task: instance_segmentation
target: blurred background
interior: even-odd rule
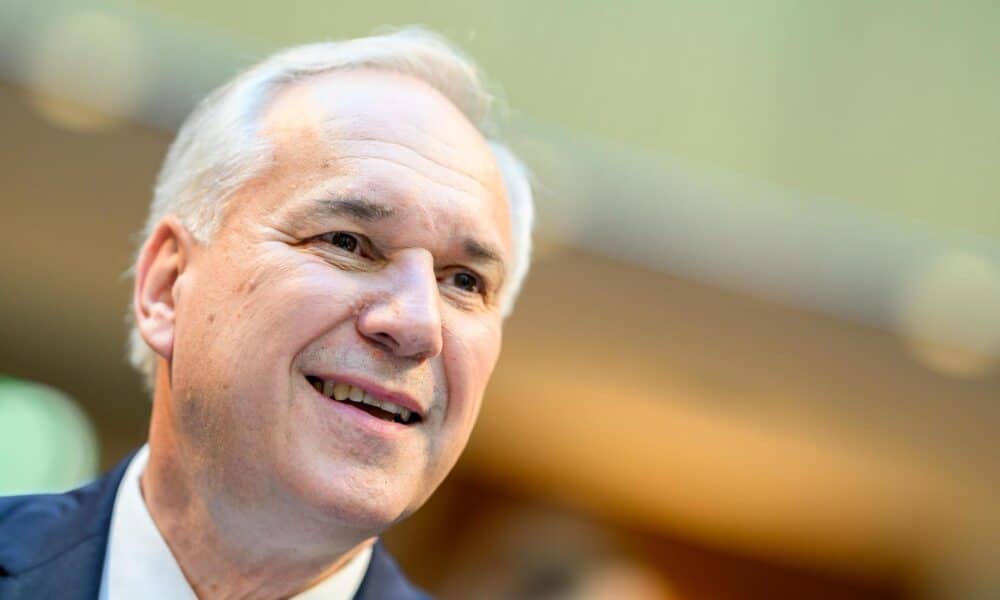
[[[387,25],[424,24],[447,35],[481,65],[509,107],[503,131],[536,173],[538,214],[535,265],[505,335],[504,351],[469,448],[455,472],[422,512],[386,536],[413,580],[444,598],[925,598],[1000,598],[1000,70],[1000,5],[994,2],[604,1],[299,1],[266,4],[156,0],[0,1],[0,487],[0,492],[66,489],[108,469],[145,438],[150,402],[124,358],[129,267],[156,173],[176,127],[200,96],[274,49],[295,43],[366,35]]]

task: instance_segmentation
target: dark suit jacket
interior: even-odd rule
[[[108,474],[87,486],[62,494],[0,497],[0,600],[38,599],[98,599],[113,505],[118,486],[128,463],[127,458]],[[429,597],[408,582],[380,542],[375,545],[370,564],[355,599],[359,600],[424,599]]]

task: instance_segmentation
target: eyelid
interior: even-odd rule
[[[351,254],[375,260],[382,260],[382,255],[369,238],[363,234],[354,231],[342,230],[333,230],[318,235],[313,239],[319,239],[333,246],[332,237],[340,234],[344,234],[352,236],[358,241],[358,247],[356,252],[352,252]],[[338,250],[345,251],[342,249],[338,248]]]
[[[464,266],[455,265],[441,269],[443,277],[452,277],[458,273],[463,272],[468,274],[474,277],[478,283],[479,291],[472,292],[459,288],[462,293],[476,294],[485,298],[489,298],[492,293],[492,286],[490,280],[476,270]]]
[[[490,278],[484,275],[475,269],[462,265],[449,265],[438,270],[441,278],[451,277],[460,272],[467,273],[476,279],[479,289],[475,293],[456,287],[462,294],[473,294],[483,298],[483,301],[488,303],[493,296],[493,283]],[[370,260],[383,261],[385,258],[370,239],[366,236],[355,231],[343,230],[331,230],[315,236],[311,239],[320,240],[334,247],[331,239],[326,239],[339,234],[346,234],[355,237],[359,244],[357,251],[349,254]],[[339,252],[345,250],[338,248]]]

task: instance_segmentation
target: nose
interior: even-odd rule
[[[425,360],[439,354],[442,348],[442,330],[439,289],[431,255],[425,251],[415,250],[402,251],[379,274],[382,285],[375,298],[362,309],[357,320],[357,327],[360,334],[374,343],[398,356],[412,359]]]

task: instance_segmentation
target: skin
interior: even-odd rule
[[[200,244],[175,217],[163,220],[145,243],[137,267],[134,307],[140,332],[159,357],[150,434],[150,460],[140,483],[152,516],[199,598],[270,598],[291,596],[336,570],[377,535],[421,506],[453,466],[469,437],[500,350],[502,317],[498,299],[511,253],[509,211],[497,166],[482,135],[445,97],[421,81],[395,73],[361,70],[326,75],[283,89],[264,112],[261,131],[272,144],[274,163],[232,197],[212,242]],[[376,419],[315,393],[305,375],[350,376],[411,397],[425,413],[419,424],[369,427]]]

